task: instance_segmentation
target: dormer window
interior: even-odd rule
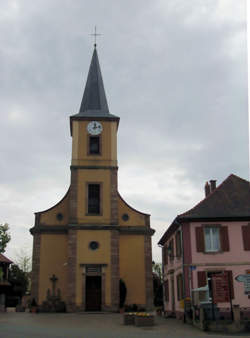
[[[92,155],[99,155],[100,153],[100,136],[89,136],[89,154]]]

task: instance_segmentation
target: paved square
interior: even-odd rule
[[[186,337],[190,338],[199,337],[203,338],[210,337],[222,337],[222,335],[213,335],[202,332],[195,328],[174,319],[167,319],[159,317],[156,318],[156,325],[153,327],[138,328],[133,326],[124,326],[122,322],[123,318],[121,314],[87,314],[83,313],[71,314],[51,314],[11,313],[0,313],[0,338],[48,338],[52,337],[61,338],[137,338],[145,338],[149,337],[154,338],[179,338]],[[231,337],[227,335],[226,337]],[[231,336],[235,338],[236,336]]]

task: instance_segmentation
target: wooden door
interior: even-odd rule
[[[101,276],[86,276],[86,311],[100,311],[101,309]]]

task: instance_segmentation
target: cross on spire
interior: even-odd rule
[[[99,34],[98,35],[97,30],[95,25],[94,32],[94,33],[89,35],[94,36],[94,47],[96,47],[96,38],[97,36],[101,36],[101,34]]]

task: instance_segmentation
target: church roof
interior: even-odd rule
[[[73,115],[74,118],[88,117],[92,118],[96,117],[103,118],[119,119],[117,116],[110,114],[105,92],[101,71],[99,62],[98,57],[96,46],[95,46],[91,61],[86,84],[82,100],[78,114]]]
[[[227,179],[220,184],[216,189],[194,207],[188,211],[178,216],[178,219],[184,220],[185,219],[195,219],[226,218],[235,218],[250,217],[250,186],[249,182],[235,175],[231,174]]]

